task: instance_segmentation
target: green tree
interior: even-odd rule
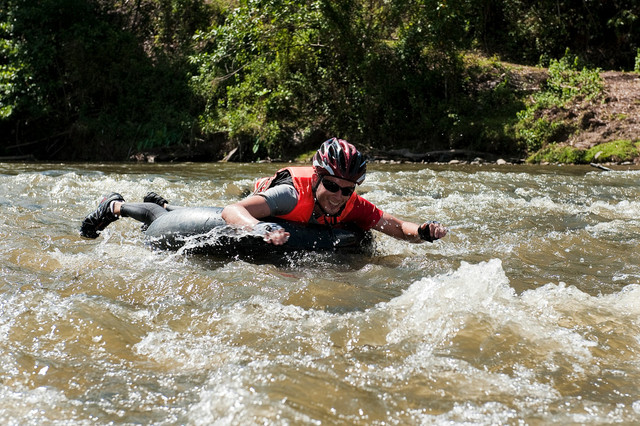
[[[170,13],[162,14],[160,6],[202,4],[196,1],[141,1],[134,4],[85,0],[5,0],[0,17],[4,58],[0,83],[2,90],[0,128],[6,153],[11,155],[26,152],[36,153],[40,158],[125,158],[134,151],[189,140],[193,109],[197,104],[188,86],[189,72],[182,44],[192,30],[185,22],[175,23],[176,16]],[[165,34],[178,27],[183,29],[171,37]],[[194,26],[199,21],[184,19]]]
[[[223,25],[215,25],[195,37],[202,48],[192,58],[199,68],[195,82],[196,91],[207,98],[207,107],[201,117],[202,128],[208,132],[225,131],[240,144],[276,156],[289,147],[288,141],[304,140],[316,135],[338,135],[356,142],[378,145],[393,141],[424,139],[424,130],[437,134],[437,122],[429,117],[439,109],[439,101],[447,100],[460,90],[458,78],[461,64],[457,48],[464,33],[461,9],[466,3],[427,0],[388,2],[379,1],[283,0],[244,0],[228,16]]]
[[[535,64],[543,57],[545,66],[549,59],[561,57],[567,48],[595,66],[611,69],[622,68],[631,71],[636,48],[640,47],[640,3],[621,0],[567,0],[563,1],[551,0],[532,1],[526,0],[482,0],[474,2],[473,13],[468,15],[469,40],[487,52],[502,54],[506,59]]]

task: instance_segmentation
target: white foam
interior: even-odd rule
[[[589,349],[596,344],[568,328],[559,326],[558,322],[568,309],[586,310],[597,305],[601,307],[602,302],[613,296],[595,298],[572,287],[567,287],[563,284],[549,284],[534,290],[529,290],[519,296],[511,288],[499,258],[475,265],[463,262],[459,269],[446,275],[422,279],[414,284],[401,296],[377,307],[389,312],[391,332],[386,337],[391,344],[407,339],[420,339],[435,347],[453,338],[459,330],[469,323],[480,320],[489,321],[494,329],[508,327],[530,341],[546,346],[550,350],[564,353],[568,356],[580,358],[583,363],[592,360]],[[635,291],[629,290],[634,294],[626,297],[636,299]]]
[[[50,387],[42,386],[32,389],[15,386],[6,386],[2,384],[0,388],[0,422],[5,425],[44,424],[68,423],[81,424],[90,424],[87,420],[83,421],[78,415],[81,410],[81,402],[67,399],[63,391]]]

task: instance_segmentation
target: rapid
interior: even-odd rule
[[[439,242],[413,245],[376,233],[373,254],[305,253],[274,262],[257,259],[209,257],[151,250],[137,222],[126,217],[110,225],[96,240],[82,239],[78,232],[81,220],[96,207],[103,194],[118,191],[126,200],[139,202],[151,190],[180,206],[223,206],[244,197],[258,177],[270,175],[283,164],[160,164],[0,163],[0,423],[7,424],[297,425],[514,424],[640,424],[640,169],[626,168],[607,172],[584,166],[498,166],[372,165],[359,193],[389,213],[411,221],[439,220],[451,233]]]

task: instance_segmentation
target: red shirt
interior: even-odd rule
[[[371,229],[376,225],[383,215],[383,211],[378,208],[372,203],[356,194],[353,194],[356,198],[352,208],[347,214],[341,222],[346,223],[353,223],[361,229],[366,231]]]

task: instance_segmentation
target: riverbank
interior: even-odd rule
[[[555,142],[546,145],[536,152],[523,152],[521,156],[506,155],[457,149],[420,153],[405,149],[371,153],[375,162],[420,162],[461,164],[478,164],[487,163],[510,164],[532,163],[543,164],[557,163],[570,164],[585,164],[594,163],[606,166],[625,165],[640,165],[640,74],[628,72],[606,71],[600,73],[603,89],[600,95],[592,99],[578,97],[564,105],[540,109],[536,111],[536,118],[543,119],[556,126],[572,130],[563,135],[559,134]],[[506,73],[513,89],[522,93],[528,93],[531,98],[542,90],[548,77],[548,72],[545,68],[528,67],[516,65],[506,65]],[[486,85],[497,85],[497,78],[504,78],[504,74],[492,73],[487,81]]]
[[[581,124],[581,131],[567,140],[569,145],[579,149],[589,149],[596,145],[617,140],[637,140],[640,136],[640,75],[636,73],[608,71],[601,74],[603,79],[605,96],[602,102],[590,102],[582,104],[578,103],[572,106],[566,112],[567,119],[578,119]]]
[[[509,164],[535,163],[540,164],[558,163],[569,164],[584,164],[595,163],[607,166],[640,164],[640,75],[636,73],[612,71],[604,71],[599,74],[602,81],[602,92],[594,98],[576,97],[562,106],[555,105],[536,110],[536,118],[543,119],[555,126],[569,130],[557,133],[553,143],[546,144],[539,150],[531,153],[521,149],[519,154],[490,152],[468,149],[454,149],[423,152],[409,148],[383,150],[361,147],[371,161],[385,163],[404,162],[450,164],[481,164],[486,163]],[[533,101],[535,95],[543,90],[550,74],[546,68],[533,67],[497,62],[485,66],[482,78],[476,82],[477,90],[491,90],[506,81],[513,93],[519,93],[522,99]],[[142,162],[214,161],[240,161],[239,149],[230,149],[222,155],[218,151],[226,144],[218,139],[212,146],[200,144],[196,147],[174,147],[154,152],[140,152],[131,156],[132,160]],[[313,152],[293,158],[266,159],[261,161],[308,161]]]
[[[595,163],[616,164],[640,164],[640,74],[627,72],[606,71],[600,74],[603,82],[603,94],[592,100],[577,99],[564,107],[542,111],[542,116],[575,130],[565,138],[557,141],[557,143],[544,147],[537,153],[533,153],[529,160],[533,162]]]

